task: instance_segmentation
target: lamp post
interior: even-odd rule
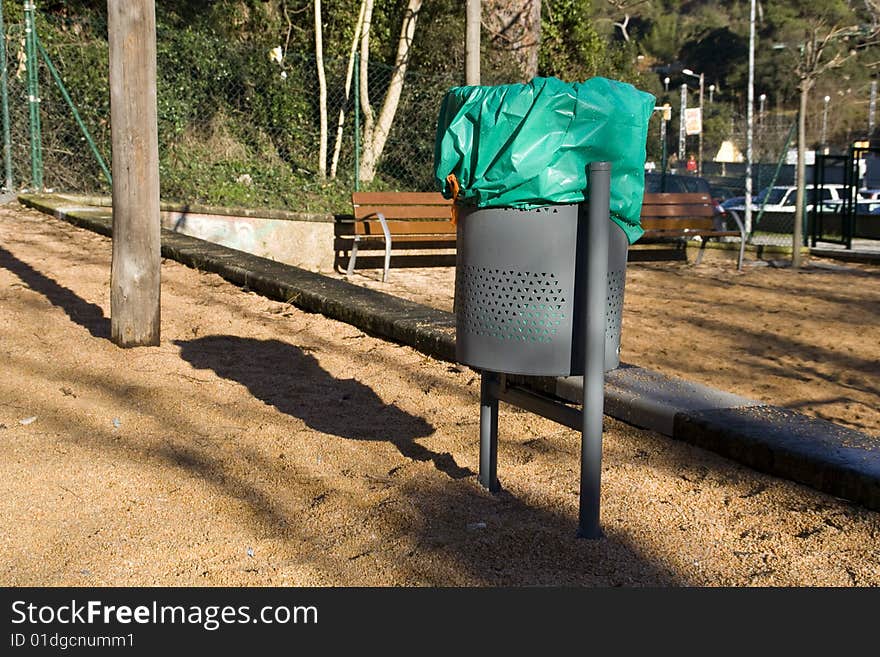
[[[703,105],[704,83],[704,73],[697,74],[689,69],[684,69],[681,73],[699,79],[699,100],[700,122],[700,130],[698,136],[698,175],[702,175],[702,154],[703,132],[702,122],[703,118]]]
[[[687,85],[682,83],[681,88],[680,115],[679,138],[678,154],[679,166],[680,166],[684,163],[686,155],[686,130],[685,113],[687,106]]]
[[[709,104],[713,104],[713,96],[715,89],[716,88],[714,84],[710,84],[708,88],[709,90]]]
[[[869,111],[868,122],[868,135],[869,139],[873,138],[873,135],[875,123],[875,114],[877,95],[877,81],[875,80],[871,82],[870,89]]]
[[[669,93],[668,92],[668,89],[670,81],[670,79],[668,76],[664,78],[663,83],[664,81],[664,86],[665,92]]]
[[[755,60],[755,33],[756,11],[756,0],[751,0],[750,5],[748,64],[747,109],[747,137],[746,160],[746,174],[744,196],[745,209],[744,214],[744,227],[746,232],[750,237],[752,230],[752,183],[753,135],[754,76]]]
[[[759,97],[759,109],[758,120],[759,124],[763,124],[764,116],[764,108],[767,95],[763,93]]]
[[[667,123],[671,118],[671,106],[667,103],[660,107],[655,107],[653,111],[661,111],[661,117],[660,135],[661,145],[661,191],[665,191],[665,178],[667,171],[667,158],[668,160],[666,134],[667,136]]]
[[[820,143],[824,153],[827,149],[826,147],[827,129],[827,121],[828,107],[830,99],[829,94],[824,97],[824,103],[822,125],[821,136]]]

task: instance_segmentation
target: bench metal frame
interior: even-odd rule
[[[654,215],[645,216],[645,208],[655,205],[667,205],[663,203],[643,203],[642,222],[646,225],[644,238],[657,240],[670,239],[691,239],[699,236],[703,242],[695,260],[695,264],[700,264],[704,255],[707,239],[725,237],[740,237],[737,264],[737,270],[742,271],[745,247],[748,237],[740,217],[734,212],[727,212],[737,224],[737,231],[704,227],[693,224],[707,221],[710,217],[716,219],[711,197],[701,193],[678,193],[672,194],[654,193],[644,195],[647,202],[651,196],[665,196],[681,198],[679,203],[670,202],[668,207],[679,211],[678,215],[670,213],[661,217]],[[650,224],[657,221],[665,224],[660,228],[651,228]],[[698,208],[700,212],[694,212],[689,208]],[[668,222],[680,225],[669,227]],[[692,196],[694,200],[687,198]]]
[[[452,217],[452,202],[438,193],[422,192],[353,192],[352,197],[353,217],[351,233],[336,233],[337,252],[341,240],[351,240],[346,276],[351,276],[354,271],[359,251],[376,245],[381,237],[384,250],[383,283],[388,281],[392,249],[416,249],[455,248],[455,229],[449,222]],[[381,235],[376,230],[369,230],[379,224]],[[348,225],[344,220],[337,225]]]
[[[383,232],[385,243],[384,265],[382,283],[387,282],[390,267],[390,263],[392,244],[392,239],[385,217],[383,213],[376,214]],[[346,272],[346,276],[350,277],[353,274],[358,252],[358,247],[361,240],[361,235],[354,234],[351,252]]]

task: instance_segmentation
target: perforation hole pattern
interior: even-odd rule
[[[465,329],[472,334],[504,340],[538,343],[552,343],[563,322],[567,322],[567,300],[554,272],[534,272],[497,269],[465,265],[459,272],[457,278],[457,298],[463,300],[459,313]]]
[[[606,340],[616,340],[620,333],[621,327],[625,279],[625,270],[609,271],[607,277],[606,323]]]

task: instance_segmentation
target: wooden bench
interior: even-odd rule
[[[334,248],[338,254],[350,253],[345,275],[350,276],[353,272],[359,251],[367,249],[384,249],[383,283],[387,281],[392,249],[417,250],[454,249],[456,241],[456,227],[451,221],[452,201],[444,198],[440,193],[408,192],[354,192],[352,196],[353,220],[336,222]]]
[[[743,262],[746,232],[738,216],[732,213],[728,215],[734,219],[739,230],[727,230],[716,216],[714,205],[710,196],[702,193],[645,193],[641,213],[641,226],[646,231],[642,239],[646,242],[667,242],[673,240],[687,240],[699,236],[702,240],[702,245],[696,260],[697,265],[701,261],[708,239],[727,237],[740,237],[740,244],[737,266],[741,271]]]

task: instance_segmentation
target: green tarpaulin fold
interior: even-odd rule
[[[447,199],[454,194],[446,178],[453,173],[461,186],[457,202],[478,207],[536,208],[549,205],[579,203],[588,198],[588,164],[595,161],[611,161],[611,217],[625,232],[631,244],[643,234],[639,219],[644,189],[644,167],[648,124],[655,102],[654,96],[622,82],[596,77],[583,82],[569,83],[551,78],[536,78],[525,84],[455,87],[446,92],[439,115],[435,145],[434,172],[436,184]]]

